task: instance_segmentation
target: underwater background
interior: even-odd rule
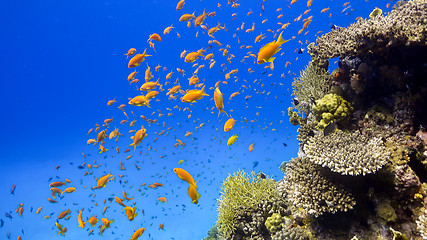
[[[140,239],[203,239],[218,219],[217,201],[224,178],[240,169],[264,173],[278,181],[284,177],[279,165],[298,155],[297,127],[289,123],[288,108],[293,106],[292,82],[308,64],[307,45],[334,26],[347,27],[359,17],[367,18],[375,6],[389,12],[395,1],[308,1],[289,1],[279,0],[257,1],[186,1],[182,9],[176,10],[177,1],[0,1],[0,20],[2,24],[0,77],[2,84],[0,97],[2,136],[0,140],[0,206],[1,218],[0,239],[61,239],[55,221],[67,228],[65,239],[129,239],[137,228],[146,228]],[[147,64],[151,69],[154,81],[158,80],[164,90],[150,101],[150,107],[128,105],[129,98],[139,95]],[[176,93],[177,99],[170,99],[165,93],[178,82],[184,91],[196,88],[187,84],[196,69],[208,95],[192,104],[180,101],[183,93]],[[262,46],[276,40],[281,31],[285,39],[290,39],[275,56],[274,70],[269,63],[259,64],[249,52],[256,55]],[[135,69],[128,68],[128,60],[125,55],[131,47],[142,53],[146,48],[148,56],[136,70],[140,83],[130,84],[126,77]],[[219,25],[223,28],[210,37],[204,29],[177,20],[185,13],[199,15],[205,11],[216,15],[208,16],[202,23],[209,28]],[[197,204],[192,203],[187,191],[187,184],[174,173],[173,168],[183,168],[193,176],[201,196]],[[224,124],[229,118],[224,112],[219,115],[213,99],[215,84],[219,81],[224,100],[224,109],[236,122],[232,130],[224,133]],[[179,57],[182,51],[192,52],[201,49],[214,54],[215,65],[210,68],[211,60],[196,59],[197,67]],[[88,139],[95,139],[101,130],[108,129],[107,135],[117,127],[122,135],[104,141],[108,151],[99,154],[99,145],[86,143]],[[76,187],[75,192],[61,194],[53,199],[58,203],[51,203],[47,199],[52,197],[50,182],[71,180],[65,187]],[[128,220],[122,206],[115,202],[114,196],[123,197],[123,189],[132,200],[123,203],[137,209],[138,214],[132,222]],[[142,124],[147,130],[147,135],[135,150],[131,147],[133,133],[128,131],[140,129]],[[78,210],[82,210],[84,221],[96,214],[100,221],[94,228],[87,223],[84,229],[78,227]],[[92,189],[100,178],[110,172],[114,177],[103,189]],[[101,217],[115,220],[100,236]],[[153,41],[155,49],[146,41],[152,33],[159,33],[162,42]],[[329,73],[337,67],[337,59],[329,59]],[[59,213],[70,209],[69,218],[57,220]],[[227,147],[227,140],[233,135],[239,136],[234,144]],[[239,70],[226,80],[225,75],[235,69]],[[164,28],[174,26],[169,34],[163,34]],[[261,41],[254,43],[255,37],[265,34]],[[154,183],[164,184],[156,188],[147,187]],[[158,197],[166,197],[167,203],[159,202]],[[173,74],[169,80],[164,79],[171,70]],[[308,20],[309,26],[298,34]],[[110,105],[106,103],[114,98],[117,102]],[[176,68],[186,71],[184,77]],[[117,108],[122,104],[126,105],[123,111]],[[228,50],[228,56],[223,56],[224,48]],[[105,119],[114,119],[106,125]],[[220,45],[208,41],[217,40]],[[240,93],[230,99],[234,92]],[[253,151],[248,149],[252,143]]]

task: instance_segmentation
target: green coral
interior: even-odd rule
[[[280,230],[284,225],[285,219],[278,213],[273,213],[272,216],[268,217],[265,222],[265,225],[268,231],[272,234],[273,234]]]
[[[316,100],[321,98],[330,91],[331,85],[331,79],[329,74],[324,68],[320,68],[316,63],[310,62],[303,72],[302,70],[299,78],[294,79],[292,84],[293,88],[293,95],[297,97],[300,103],[296,107],[300,112],[304,112],[308,109],[304,109],[305,103],[309,103],[312,99]]]
[[[218,219],[217,223],[220,234],[226,238],[230,238],[236,230],[238,222],[238,216],[241,211],[248,212],[257,209],[259,204],[264,201],[268,201],[280,197],[279,193],[277,189],[277,183],[272,178],[268,177],[264,179],[254,172],[248,173],[242,170],[240,170],[231,175],[229,175],[222,184],[221,195],[218,201]]]
[[[333,122],[341,122],[349,119],[353,110],[353,108],[350,103],[345,100],[340,96],[336,94],[331,93],[326,95],[321,99],[317,100],[316,99],[316,103],[313,107],[313,111],[316,117],[317,123],[316,127],[322,130],[326,127]]]

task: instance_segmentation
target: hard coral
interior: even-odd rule
[[[333,173],[326,169],[314,164],[304,157],[293,158],[287,165],[284,181],[284,186],[287,193],[288,200],[298,208],[302,208],[310,214],[314,216],[319,216],[325,213],[335,213],[339,211],[346,211],[353,208],[355,202],[352,196],[343,186],[331,179]]]
[[[227,238],[232,238],[233,234],[239,229],[240,232],[248,232],[252,229],[243,229],[239,228],[241,224],[245,225],[243,220],[244,216],[252,216],[251,219],[259,217],[260,218],[255,225],[263,225],[265,219],[261,219],[265,216],[257,216],[261,204],[268,205],[269,202],[274,201],[279,202],[280,196],[278,191],[276,182],[269,177],[263,179],[253,172],[249,174],[240,169],[239,171],[227,177],[223,183],[221,191],[221,195],[218,201],[218,229],[221,235]],[[264,210],[269,211],[265,207],[260,209],[262,211]]]
[[[322,98],[324,95],[328,93],[331,87],[331,79],[327,71],[312,62],[310,62],[303,72],[301,70],[300,77],[294,80],[292,84],[293,88],[293,95],[296,96],[301,104],[296,105],[296,108],[300,111],[305,112],[304,106],[311,101],[311,99],[315,99],[314,100]]]
[[[424,214],[419,216],[418,220],[416,221],[417,225],[417,228],[423,238],[423,239],[427,239],[427,210],[425,210]]]
[[[268,231],[272,234],[276,233],[278,231],[283,227],[285,223],[285,219],[278,213],[273,213],[272,216],[268,217],[265,222],[265,225]]]
[[[340,96],[334,93],[326,94],[322,99],[316,100],[316,104],[313,107],[313,111],[316,117],[317,122],[317,128],[322,130],[327,127],[330,123],[335,122],[341,122],[349,119],[353,110],[353,108],[350,103],[345,100]]]
[[[368,138],[356,131],[349,133],[342,131],[338,131],[327,136],[322,136],[318,135],[308,139],[307,145],[304,145],[304,151],[307,155],[308,159],[312,162],[328,168],[335,172],[345,175],[364,175],[375,172],[380,169],[386,164],[389,157],[389,153],[381,139],[376,137]]]
[[[360,19],[355,23],[346,28],[339,28],[324,35],[316,40],[317,46],[311,46],[309,49],[309,54],[316,58],[326,59],[349,55],[364,55],[368,51],[382,51],[382,49],[391,45],[425,45],[427,34],[426,21],[427,23],[427,5],[424,0],[419,0],[415,1],[410,1],[393,10],[387,16],[378,16],[372,19]]]

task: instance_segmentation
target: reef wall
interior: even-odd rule
[[[288,109],[291,123],[299,126],[300,149],[297,157],[283,163],[281,167],[285,174],[281,181],[276,182],[263,174],[247,173],[240,171],[228,177],[223,184],[222,195],[218,202],[218,222],[206,239],[427,239],[427,43],[427,0],[416,0],[404,2],[398,2],[392,11],[385,15],[377,12],[368,19],[361,19],[346,28],[338,28],[320,37],[307,48],[312,61],[294,82],[295,107]],[[339,57],[339,68],[328,73],[329,59]]]

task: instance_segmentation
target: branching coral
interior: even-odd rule
[[[389,153],[381,139],[376,137],[368,138],[356,131],[349,133],[342,131],[338,131],[327,136],[322,136],[318,135],[309,139],[306,145],[304,145],[304,150],[307,155],[308,159],[312,162],[328,168],[335,172],[345,175],[364,175],[375,172],[380,169],[386,164],[389,157]]]
[[[240,169],[239,171],[227,177],[223,183],[221,191],[221,196],[219,200],[218,211],[218,228],[221,235],[227,238],[230,238],[236,229],[238,221],[238,215],[240,211],[248,212],[255,209],[263,202],[269,201],[280,197],[277,189],[277,185],[275,181],[268,177],[264,179],[260,177],[255,173],[253,172],[249,174]]]
[[[425,45],[427,36],[427,5],[425,0],[417,0],[413,1],[409,1],[395,9],[385,16],[380,15],[372,19],[360,19],[355,23],[346,28],[339,28],[318,38],[316,42],[318,46],[311,46],[309,49],[309,54],[316,58],[326,59],[349,55],[363,55],[368,51],[381,51],[385,47],[393,45]]]
[[[292,84],[293,88],[293,95],[296,96],[301,103],[307,103],[314,99],[314,100],[322,98],[326,94],[328,93],[331,87],[331,79],[327,71],[324,69],[311,62],[310,62],[303,72],[301,70],[300,77],[295,79]],[[295,107],[299,110],[303,112],[307,109],[302,109],[304,104],[300,104]]]
[[[353,109],[349,102],[348,102],[339,95],[332,93],[325,95],[322,99],[316,100],[316,104],[313,107],[313,111],[316,117],[317,123],[316,127],[322,130],[326,128],[330,123],[335,122],[339,122],[343,121],[348,120],[351,115]]]
[[[326,169],[314,164],[304,157],[299,157],[294,159],[293,159],[287,164],[285,177],[283,185],[287,193],[288,200],[298,208],[302,208],[312,215],[318,216],[328,212],[333,213],[340,211],[346,211],[353,208],[355,202],[351,194],[341,185],[333,181],[330,177],[333,173]]]

